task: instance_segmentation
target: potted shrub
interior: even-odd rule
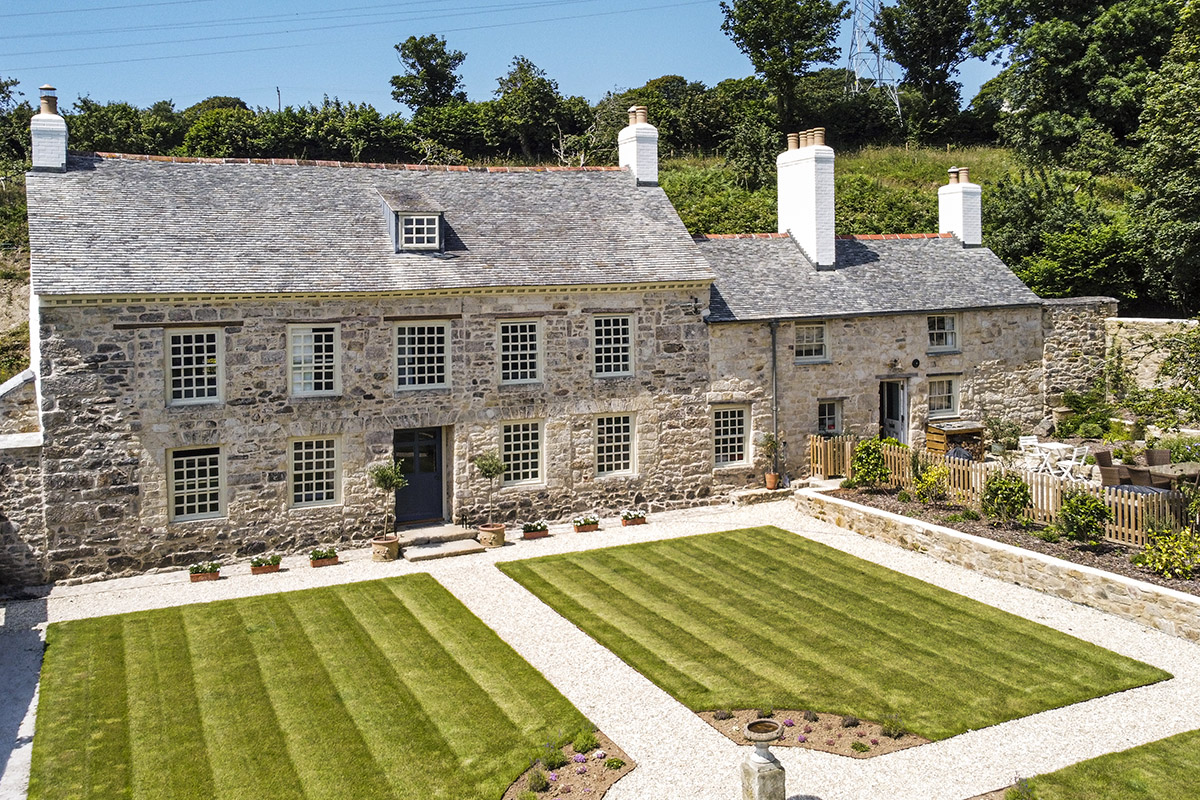
[[[596,516],[589,514],[577,517],[573,520],[573,524],[575,532],[587,532],[599,530],[599,521]]]
[[[251,572],[255,575],[279,572],[282,556],[278,554],[265,554],[256,556],[251,559]]]
[[[621,513],[622,526],[646,524],[646,512],[639,510],[623,510]]]
[[[498,547],[503,545],[506,526],[502,523],[493,522],[494,507],[491,500],[495,487],[496,479],[500,478],[506,471],[507,467],[497,451],[491,450],[480,454],[473,459],[473,463],[483,477],[489,481],[488,504],[488,522],[478,526],[478,540],[484,547]]]
[[[388,524],[395,493],[408,485],[404,474],[402,461],[394,459],[388,462],[378,463],[368,468],[368,476],[373,486],[385,494],[386,499],[383,535],[372,538],[372,560],[377,561],[393,561],[399,556],[398,538]]]
[[[220,576],[219,572],[221,563],[213,561],[214,562],[202,562],[189,566],[190,581],[195,582],[211,580],[217,580]]]
[[[781,447],[781,440],[772,433],[764,433],[760,441],[759,449],[770,461],[769,469],[765,474],[765,485],[768,490],[775,490],[779,485],[778,462],[778,457]]]
[[[523,533],[522,538],[527,540],[543,538],[548,536],[548,523],[544,520],[537,520],[539,521],[525,523],[522,528]]]
[[[332,546],[314,548],[310,554],[310,564],[313,568],[338,564],[339,560],[336,549]]]

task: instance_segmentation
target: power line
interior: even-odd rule
[[[187,5],[216,1],[214,0],[168,0],[161,2],[140,3],[101,7],[94,7],[82,9],[63,9],[44,11],[11,13],[7,14],[0,14],[0,18],[5,18],[41,16],[60,14],[80,14],[101,11],[162,6]]]

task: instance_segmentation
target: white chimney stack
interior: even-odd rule
[[[64,172],[66,168],[67,154],[67,127],[64,119],[58,114],[55,86],[45,85],[40,88],[40,112],[32,117],[30,124],[32,143],[32,171],[43,171]]]
[[[966,247],[977,247],[982,245],[981,186],[969,182],[969,169],[953,167],[948,171],[949,183],[939,188],[939,233],[954,233]]]
[[[816,128],[796,134],[788,134],[788,150],[777,157],[778,181],[778,228],[780,233],[789,233],[818,268],[829,268],[835,265],[834,203],[834,150],[824,144],[825,128]]]
[[[619,165],[630,169],[638,184],[658,185],[658,130],[647,122],[647,108],[643,106],[634,106],[629,109],[629,125],[620,131],[618,136],[619,154]]]

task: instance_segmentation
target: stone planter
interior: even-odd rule
[[[644,517],[637,518],[628,519],[622,518],[622,526],[626,526],[641,525],[646,524],[647,519]]]
[[[190,573],[189,576],[191,582],[196,582],[216,580],[220,578],[220,571],[215,572]]]
[[[394,535],[376,537],[371,540],[372,552],[372,560],[378,562],[386,562],[396,560],[399,554],[399,546],[398,537]]]
[[[588,525],[574,525],[575,532],[579,533],[586,532],[590,532],[599,530],[599,524],[592,524]]]
[[[526,531],[522,533],[522,539],[527,540],[541,539],[549,536],[548,530],[540,530],[536,531]]]
[[[251,565],[251,574],[256,575],[274,573],[280,570],[280,564],[265,564],[267,565],[255,566]]]
[[[477,527],[477,539],[481,545],[487,548],[493,548],[503,546],[505,542],[505,536],[506,526],[501,523],[485,523]]]
[[[339,557],[335,556],[331,558],[315,559],[310,559],[310,565],[314,568],[335,565],[340,563]]]

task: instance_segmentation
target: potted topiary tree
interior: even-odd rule
[[[488,504],[488,522],[478,526],[478,540],[484,547],[498,547],[504,545],[506,526],[502,523],[493,522],[494,507],[492,503],[492,495],[494,491],[496,479],[501,477],[507,470],[507,466],[497,451],[491,450],[480,454],[473,459],[473,463],[483,477],[489,481]]]
[[[764,433],[760,441],[759,448],[763,454],[769,459],[770,464],[764,477],[767,490],[775,490],[778,486],[779,481],[778,466],[778,457],[781,447],[780,439],[772,433]]]
[[[367,472],[373,486],[383,492],[388,501],[385,507],[384,530],[382,535],[372,539],[372,559],[376,561],[388,561],[395,560],[399,553],[398,538],[389,526],[391,507],[396,492],[407,486],[407,480],[404,474],[402,461],[394,459],[388,462],[372,465]]]

